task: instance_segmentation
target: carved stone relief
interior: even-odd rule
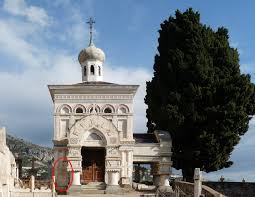
[[[70,133],[71,138],[70,140],[71,144],[76,144],[80,141],[72,141],[72,136],[81,138],[84,132],[86,132],[94,128],[104,133],[107,143],[113,144],[117,144],[118,142],[118,133],[117,129],[113,124],[113,123],[106,119],[100,116],[96,115],[89,115],[91,116],[86,116],[86,117],[80,120],[71,128]]]
[[[81,154],[80,152],[80,148],[70,148],[69,151],[69,156],[74,157],[80,156]]]
[[[70,144],[78,144],[79,140],[79,138],[70,138]]]
[[[106,163],[107,167],[119,167],[120,165],[120,161],[118,160],[107,160]]]
[[[107,156],[116,156],[120,153],[119,152],[118,148],[114,147],[110,148],[108,148],[107,151]]]

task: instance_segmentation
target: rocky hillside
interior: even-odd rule
[[[33,157],[34,158],[36,159],[36,164],[38,165],[47,166],[49,160],[50,161],[51,161],[53,157],[53,153],[51,148],[45,147],[40,146],[24,140],[19,138],[14,137],[10,135],[7,135],[7,144],[10,150],[13,154],[18,153],[22,158],[22,166],[31,166],[32,162],[31,162]]]

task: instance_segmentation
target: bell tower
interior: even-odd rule
[[[105,60],[105,55],[103,51],[99,48],[96,47],[93,42],[93,25],[95,22],[91,17],[87,23],[88,25],[89,23],[90,35],[90,39],[88,47],[82,50],[79,55],[78,58],[79,62],[81,66],[82,80],[83,82],[98,81],[103,81],[103,64]]]

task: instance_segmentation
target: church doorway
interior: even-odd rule
[[[103,148],[98,148],[82,147],[81,151],[82,159],[82,174],[81,183],[83,184],[87,184],[91,182],[104,182],[105,168],[105,149]]]

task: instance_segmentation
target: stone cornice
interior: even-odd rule
[[[86,100],[90,99],[95,100],[120,100],[125,99],[129,100],[133,99],[133,95],[126,95],[121,94],[117,95],[109,95],[103,94],[99,95],[91,94],[87,95],[81,94],[54,94],[54,100],[65,100],[69,99],[76,100],[82,100],[86,99]]]
[[[120,94],[124,94],[132,96],[134,96],[139,86],[137,85],[123,85],[113,84],[110,84],[106,85],[48,85],[48,86],[52,99],[55,100],[55,95],[58,94],[104,94],[115,94],[113,95]]]

